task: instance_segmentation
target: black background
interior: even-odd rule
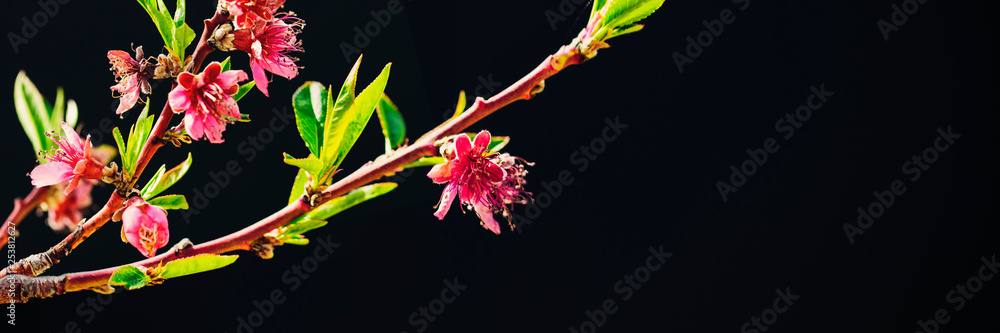
[[[771,325],[771,332],[914,332],[941,307],[951,316],[940,332],[995,331],[999,282],[990,281],[958,312],[944,297],[958,283],[964,284],[998,248],[996,220],[997,66],[995,12],[981,4],[928,0],[885,42],[875,22],[890,19],[895,1],[753,1],[743,12],[732,1],[669,1],[647,21],[645,31],[617,38],[591,62],[570,68],[548,80],[546,90],[531,101],[514,103],[470,128],[513,137],[506,151],[537,163],[527,177],[536,196],[565,169],[574,180],[520,232],[505,230],[499,237],[482,229],[474,215],[454,208],[443,222],[431,216],[441,189],[417,170],[389,194],[339,214],[326,227],[310,232],[311,245],[279,247],[271,261],[246,253],[231,267],[115,295],[99,312],[86,303],[98,294],[84,291],[18,305],[16,327],[4,326],[4,331],[62,332],[71,321],[82,332],[137,331],[237,332],[238,318],[247,319],[276,288],[286,297],[254,332],[318,331],[415,332],[407,318],[439,296],[445,278],[469,286],[426,330],[430,332],[569,332],[610,297],[618,306],[598,332],[737,332],[746,321],[770,307],[779,287],[801,297]],[[387,91],[404,113],[411,139],[436,125],[462,89],[474,95],[481,78],[509,86],[582,29],[589,9],[580,5],[553,29],[544,12],[561,10],[559,0],[538,1],[438,2],[411,1],[367,44],[359,78],[366,85],[388,61],[394,62]],[[296,130],[287,126],[251,160],[238,148],[275,118],[271,110],[289,108],[291,92],[307,80],[339,85],[352,65],[337,45],[352,42],[354,29],[374,20],[369,12],[387,9],[385,0],[365,3],[288,1],[285,7],[306,20],[300,76],[290,81],[275,76],[269,100],[255,90],[239,104],[254,122],[228,126],[223,144],[198,143],[161,149],[151,166],[179,164],[189,150],[195,154],[192,170],[170,192],[193,196],[232,160],[242,169],[188,224],[179,212],[170,212],[171,244],[185,237],[197,243],[224,236],[283,207],[296,169],[281,163],[281,153],[308,154]],[[151,54],[163,43],[147,16],[136,2],[70,1],[16,52],[4,44],[3,91],[10,92],[17,72],[22,68],[50,100],[59,85],[80,105],[80,123],[89,131],[105,118],[126,129],[136,118],[133,111],[122,121],[115,115],[106,52],[141,44]],[[31,191],[27,174],[34,165],[30,145],[18,125],[9,93],[3,93],[4,197],[15,198]],[[108,267],[142,259],[135,249],[119,241],[118,225],[111,223],[48,273],[57,274]],[[842,227],[898,178],[908,190],[851,246]],[[734,21],[681,74],[671,57],[724,9],[736,9]],[[715,186],[770,136],[781,146],[725,203]],[[940,127],[962,135],[915,183],[900,171],[902,164],[932,145]],[[787,140],[774,130],[775,122],[805,102],[813,85],[835,93]],[[626,302],[613,286],[645,263],[650,246],[675,254]],[[26,218],[15,246],[19,257],[45,250],[62,238],[44,227],[44,216]],[[281,275],[314,253],[318,237],[341,245],[293,292]],[[600,137],[608,118],[629,125],[584,171],[571,161],[572,154]],[[374,120],[342,166],[348,172],[381,153],[382,139]],[[3,10],[3,33],[16,33],[41,7],[33,1],[20,1]],[[199,34],[215,3],[191,1],[187,20]],[[153,110],[159,110],[168,91],[164,82],[152,95]],[[232,53],[234,68],[249,71],[246,54]],[[111,188],[96,188],[94,203],[103,203]],[[95,141],[113,144],[109,135]]]

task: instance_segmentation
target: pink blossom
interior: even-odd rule
[[[58,139],[51,137],[59,147],[43,156],[50,162],[35,167],[30,174],[32,185],[39,187],[53,185],[69,181],[69,185],[65,188],[64,193],[68,194],[77,187],[81,179],[103,179],[104,164],[99,162],[91,153],[92,146],[89,135],[83,142],[77,133],[67,123],[61,123],[65,136]]]
[[[91,206],[92,200],[90,194],[93,187],[93,182],[84,180],[77,187],[66,195],[62,194],[63,189],[62,185],[56,185],[54,191],[61,192],[55,195],[49,195],[44,203],[43,209],[48,211],[47,223],[52,230],[57,231],[61,231],[67,229],[71,231],[75,230],[78,224],[83,218],[81,209]]]
[[[211,143],[223,143],[222,133],[225,129],[226,124],[241,118],[238,106],[232,96],[239,90],[238,82],[248,79],[246,73],[241,70],[232,70],[221,73],[222,65],[217,62],[211,62],[201,74],[195,75],[188,72],[181,73],[178,79],[178,85],[169,94],[169,104],[176,113],[185,112],[184,125],[188,134],[194,139],[208,138]]]
[[[296,37],[304,26],[302,20],[289,14],[275,17],[269,20],[258,20],[253,22],[251,26],[234,31],[233,46],[237,49],[246,52],[250,55],[250,63],[255,84],[263,94],[268,95],[268,79],[264,70],[289,79],[294,78],[298,73],[298,67],[295,63],[298,59],[287,55],[290,51],[302,52],[301,43]]]
[[[527,203],[529,194],[523,190],[524,178],[527,172],[524,168],[525,163],[522,159],[505,154],[499,154],[488,149],[491,138],[489,131],[480,131],[472,142],[467,135],[460,134],[453,141],[442,145],[442,155],[448,159],[446,163],[435,165],[427,175],[436,183],[447,183],[434,215],[440,219],[444,218],[455,198],[459,198],[461,203],[475,211],[483,226],[496,234],[500,234],[500,227],[493,217],[493,213],[498,211],[510,221],[510,210],[513,203]]]
[[[115,75],[117,84],[111,87],[112,90],[118,93],[121,99],[116,113],[120,114],[134,107],[139,98],[140,92],[147,95],[151,93],[151,89],[149,81],[153,76],[156,66],[149,64],[143,55],[142,46],[136,47],[136,54],[135,59],[131,58],[127,52],[119,50],[115,50],[109,51],[107,55],[112,66],[111,69]]]
[[[149,204],[140,197],[133,197],[128,203],[122,214],[123,227],[122,230],[122,240],[128,242],[142,253],[145,257],[153,257],[158,249],[166,245],[169,239],[169,232],[166,212],[163,208]]]
[[[254,21],[261,19],[268,21],[272,19],[276,10],[282,6],[285,0],[224,0],[219,4],[229,11],[231,15],[235,16],[234,21],[239,29],[252,25]]]

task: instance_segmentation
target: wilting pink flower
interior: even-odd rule
[[[50,162],[35,167],[30,174],[32,185],[39,187],[53,185],[69,181],[69,185],[65,188],[64,193],[68,194],[77,187],[81,179],[103,179],[104,164],[99,162],[91,153],[92,146],[89,135],[83,142],[77,133],[67,123],[61,123],[65,136],[58,139],[52,138],[59,147],[47,153],[44,157]]]
[[[261,19],[268,21],[272,19],[276,10],[282,6],[285,0],[224,0],[220,5],[227,10],[235,17],[234,21],[239,29],[252,25],[254,21]]]
[[[287,55],[290,51],[302,52],[301,43],[296,37],[304,26],[302,20],[289,14],[276,16],[269,20],[256,20],[248,27],[234,31],[233,46],[237,49],[246,52],[250,55],[250,63],[256,87],[267,96],[268,79],[264,70],[289,79],[294,78],[298,73],[298,67],[295,63],[298,59]]]
[[[130,199],[122,215],[123,226],[122,233],[122,240],[128,242],[142,253],[145,257],[153,257],[158,249],[166,245],[169,239],[169,232],[166,212],[163,208],[149,204],[139,197],[135,197]]]
[[[224,141],[221,134],[225,129],[226,124],[241,118],[238,105],[232,96],[239,90],[238,82],[249,79],[243,70],[232,70],[221,73],[222,65],[217,62],[211,62],[201,74],[196,75],[186,72],[180,74],[177,87],[169,93],[169,103],[174,112],[178,113],[186,111],[184,119],[184,125],[188,134],[195,140],[205,137],[212,143],[220,143]]]
[[[136,54],[135,59],[131,58],[127,52],[119,50],[115,50],[109,51],[107,55],[112,66],[111,69],[115,75],[117,84],[110,89],[120,94],[120,103],[116,113],[119,114],[131,109],[138,101],[140,92],[147,95],[151,93],[151,89],[149,79],[153,77],[156,67],[148,62],[143,55],[142,46],[136,47]]]
[[[500,211],[510,221],[510,209],[513,203],[527,203],[529,194],[523,190],[524,178],[527,172],[524,168],[524,161],[516,157],[489,151],[488,147],[491,137],[489,131],[480,131],[472,142],[465,134],[458,135],[453,142],[442,144],[442,155],[448,159],[446,163],[435,165],[427,175],[436,183],[447,183],[434,215],[440,219],[444,218],[455,198],[460,198],[460,203],[475,211],[485,228],[490,230],[496,234],[500,233],[499,225],[493,217],[493,212]]]

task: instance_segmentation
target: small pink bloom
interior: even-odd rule
[[[121,99],[116,113],[119,114],[131,109],[138,101],[140,92],[147,95],[151,93],[151,89],[149,79],[153,77],[156,67],[148,62],[143,55],[142,46],[136,47],[136,54],[135,59],[131,58],[127,52],[118,50],[109,51],[107,55],[112,66],[111,69],[115,75],[117,84],[111,87],[112,90],[118,93]]]
[[[435,165],[427,175],[436,183],[447,183],[434,215],[440,219],[444,218],[455,198],[459,198],[461,203],[475,211],[485,228],[497,234],[501,233],[499,225],[493,217],[493,213],[498,211],[510,221],[510,210],[513,203],[527,203],[530,193],[523,191],[524,177],[527,172],[524,168],[525,163],[522,159],[489,151],[488,147],[491,137],[489,131],[480,131],[472,142],[465,134],[458,135],[453,142],[442,144],[442,155],[448,159],[446,163]]]
[[[58,194],[49,195],[44,203],[44,209],[48,211],[47,223],[52,230],[57,231],[61,231],[67,229],[71,231],[75,230],[78,224],[83,218],[81,209],[91,206],[92,200],[90,194],[93,187],[93,182],[85,180],[81,182],[74,190],[65,195],[62,194],[63,189],[62,185],[56,185],[54,191],[58,191]]]
[[[184,123],[187,132],[193,139],[198,140],[204,137],[213,143],[223,143],[222,133],[225,129],[226,124],[241,118],[238,106],[232,96],[239,90],[238,82],[247,80],[247,74],[241,70],[232,70],[221,73],[221,64],[217,62],[211,62],[201,74],[195,75],[187,72],[181,73],[178,79],[178,86],[169,93],[169,104],[176,113],[185,112]]]
[[[169,239],[169,232],[166,212],[163,208],[149,204],[139,197],[133,197],[128,203],[122,214],[123,227],[122,232],[122,238],[136,248],[146,257],[153,257],[158,249],[166,245]]]
[[[304,26],[302,20],[289,14],[276,16],[269,20],[258,20],[253,22],[251,26],[234,31],[233,46],[237,49],[246,52],[250,55],[250,63],[256,87],[267,96],[268,79],[264,70],[289,79],[294,78],[298,73],[298,67],[295,63],[298,59],[287,55],[290,51],[302,52],[301,43],[296,37]]]
[[[67,123],[61,123],[65,136],[58,139],[52,138],[59,147],[43,156],[50,162],[35,167],[30,174],[32,185],[39,187],[53,185],[69,181],[69,185],[65,189],[64,193],[68,194],[77,187],[81,179],[103,179],[104,164],[99,162],[91,153],[92,146],[89,134],[86,140],[81,141],[79,136]]]
[[[261,19],[266,20],[271,20],[276,10],[282,6],[285,0],[223,0],[221,4],[227,10],[235,17],[234,21],[239,28],[243,28],[252,25],[254,21]]]

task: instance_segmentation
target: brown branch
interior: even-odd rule
[[[23,199],[19,198],[14,200],[14,207],[5,222],[3,230],[3,234],[8,234],[8,227],[16,227],[27,215],[31,211],[36,207],[43,202],[47,195],[50,188],[49,186],[44,186],[42,187],[36,187]],[[8,241],[8,237],[0,237],[0,247],[4,246]]]

